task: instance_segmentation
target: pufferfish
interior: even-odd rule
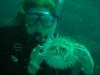
[[[58,36],[52,39],[50,39],[46,42],[48,43],[45,43],[44,53],[42,53],[46,56],[45,57],[44,59],[47,64],[51,67],[55,69],[59,69],[62,70],[66,69],[71,68],[78,62],[80,63],[82,67],[81,69],[85,72],[89,72],[89,73],[93,71],[93,69],[94,63],[92,58],[89,52],[86,47],[85,47],[82,45],[77,43],[69,38],[65,37]]]

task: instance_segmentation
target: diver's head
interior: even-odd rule
[[[25,18],[25,26],[28,34],[32,35],[33,34],[36,32],[38,32],[42,34],[42,37],[45,37],[52,31],[50,30],[54,31],[55,26],[56,28],[57,17],[54,15],[50,13],[50,11],[45,8],[41,7],[42,8],[34,7],[36,8],[31,8],[31,9],[27,11],[24,20]]]
[[[44,37],[48,37],[49,35],[52,36],[55,30],[57,22],[57,18],[56,9],[52,0],[25,0],[24,5],[25,18],[24,16],[25,27],[26,29],[28,34],[30,35],[34,35],[34,33],[38,33],[37,32],[42,34],[43,39]]]

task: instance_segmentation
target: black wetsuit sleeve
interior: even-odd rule
[[[28,47],[26,51],[26,46],[27,46],[25,41],[27,40],[23,38],[25,37],[23,37],[18,34],[17,36],[17,33],[13,31],[9,28],[0,28],[0,75],[27,75],[26,72],[26,67],[28,60],[27,62],[28,58],[29,53],[28,55],[29,51]],[[20,49],[19,47],[20,44]],[[16,61],[17,60],[19,61]]]

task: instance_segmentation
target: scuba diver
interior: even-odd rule
[[[0,70],[0,75],[29,75],[29,71],[28,73],[27,69],[30,58],[31,52],[32,54],[32,49],[38,45],[43,44],[48,38],[53,37],[54,32],[57,24],[56,24],[57,19],[56,10],[54,4],[51,0],[23,0],[21,4],[21,8],[19,8],[19,13],[18,11],[17,15],[10,26],[8,25],[0,28]]]
[[[58,0],[57,6],[52,0],[23,0],[22,3],[22,5],[17,15],[12,24],[12,25],[0,28],[0,49],[0,69],[1,67],[0,75],[38,75],[77,75],[72,72],[72,67],[67,67],[67,69],[56,69],[49,65],[49,57],[48,60],[44,57],[48,56],[50,54],[46,53],[50,51],[48,51],[49,49],[48,42],[50,42],[50,39],[56,39],[54,35],[55,35],[55,30],[57,25],[59,12],[61,8],[63,1],[64,0]],[[86,54],[89,59],[89,61],[85,64],[90,64],[87,69],[87,66],[80,71],[78,75],[88,75],[92,73],[93,65],[92,57],[90,55],[87,51],[84,52],[84,47],[80,45],[78,45],[75,47],[79,49],[76,50],[81,50],[83,53],[84,54]],[[56,46],[56,44],[54,47],[50,48],[51,50],[51,54],[53,53],[52,50],[55,50]],[[61,42],[63,38],[58,42],[59,43]],[[61,50],[65,51],[66,52],[62,47]],[[54,45],[53,43],[52,47]],[[81,63],[83,63],[82,60]],[[47,62],[48,62],[48,64],[46,63]],[[83,65],[85,66],[84,63]],[[56,40],[55,42],[57,42]],[[45,56],[43,55],[47,55]],[[74,64],[73,62],[72,64]],[[56,58],[55,59],[56,61]],[[53,64],[53,61],[52,62]]]

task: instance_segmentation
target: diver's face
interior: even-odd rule
[[[34,33],[38,32],[42,34],[42,37],[45,37],[48,33],[54,26],[56,21],[56,17],[53,16],[47,9],[43,8],[32,8],[34,9],[29,9],[31,10],[27,11],[25,18],[25,25],[27,32],[29,35],[33,35]]]

